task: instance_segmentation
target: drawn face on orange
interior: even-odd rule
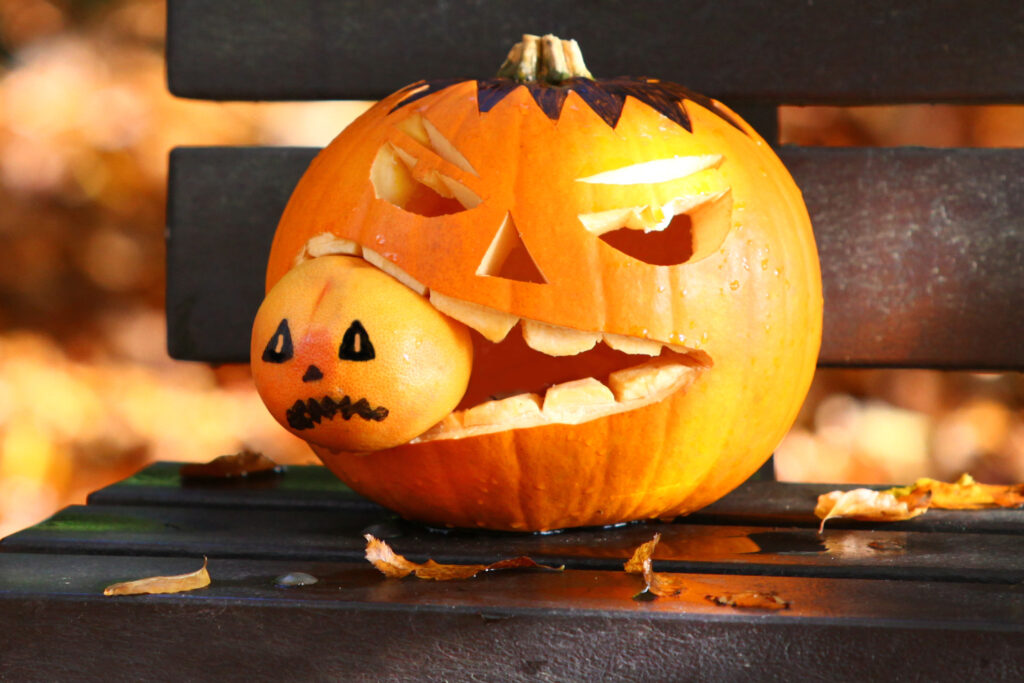
[[[298,436],[325,448],[366,451],[396,446],[420,434],[451,412],[465,390],[472,360],[468,330],[435,311],[428,303],[386,274],[358,259],[341,256],[325,256],[294,268],[266,297],[254,321],[251,351],[253,374],[257,389],[275,419]]]
[[[413,442],[374,456],[415,473],[435,456],[479,475],[452,475],[474,502],[487,475],[528,466],[547,491],[567,476],[566,461],[585,479],[621,481],[608,501],[573,510],[565,501],[530,498],[532,507],[551,512],[525,522],[522,506],[469,505],[472,513],[430,502],[397,482],[370,483],[370,462],[319,452],[323,460],[352,486],[413,517],[443,523],[512,528],[545,528],[675,514],[711,501],[746,478],[771,452],[795,417],[813,373],[821,331],[820,277],[813,237],[798,190],[773,152],[744,122],[719,104],[657,80],[637,79],[561,88],[553,105],[545,88],[469,81],[436,88],[428,83],[398,92],[369,111],[319,156],[298,186],[277,230],[268,268],[268,286],[299,262],[331,253],[349,253],[390,274],[443,313],[473,329],[474,364],[468,389],[454,412]],[[555,442],[561,455],[557,466],[545,460]]]

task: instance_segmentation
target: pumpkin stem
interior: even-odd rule
[[[571,78],[579,78],[594,79],[585,64],[579,46],[575,40],[563,40],[549,33],[542,37],[524,33],[522,41],[514,45],[498,72],[498,77],[510,78],[520,83],[539,82],[558,85]]]

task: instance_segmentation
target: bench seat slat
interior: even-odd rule
[[[241,0],[170,0],[168,20],[168,69],[170,90],[179,96],[215,99],[287,100],[292,99],[375,99],[422,78],[487,77],[496,72],[510,46],[524,33],[550,32],[579,41],[592,72],[601,76],[644,75],[670,79],[729,102],[756,100],[778,103],[851,103],[933,101],[1024,101],[1024,5],[1012,0],[976,0],[832,0],[828,2],[740,0],[722,3],[711,0],[606,0],[585,5],[564,0],[520,0],[514,5],[477,0],[389,0],[385,5],[375,0],[277,0],[254,3]]]
[[[108,583],[148,575],[192,571],[198,561],[153,556],[125,557],[0,553],[0,629],[5,633],[3,671],[11,680],[53,680],[73,676],[88,679],[153,677],[170,680],[264,678],[269,670],[297,679],[421,680],[437,674],[456,680],[649,680],[818,679],[855,671],[858,679],[945,679],[958,674],[994,680],[1018,680],[1024,676],[1024,594],[1005,585],[700,575],[686,577],[686,590],[677,600],[633,601],[640,579],[618,571],[508,572],[455,583],[385,579],[366,563],[210,559],[211,587],[174,595],[109,598],[99,594]],[[789,609],[773,612],[716,607],[705,597],[747,591],[773,592],[790,602]],[[275,578],[287,572],[307,572],[321,579],[316,585],[287,589],[275,588]]]
[[[60,552],[117,555],[154,555],[307,560],[358,561],[364,557],[364,532],[391,541],[401,553],[420,563],[430,558],[443,563],[488,563],[525,554],[540,562],[578,569],[618,571],[637,547],[660,532],[661,540],[654,557],[662,571],[733,574],[1011,583],[1024,580],[1024,534],[923,532],[878,526],[868,529],[827,528],[821,536],[815,528],[745,526],[741,524],[687,524],[685,519],[669,524],[638,524],[623,528],[570,530],[551,535],[524,535],[432,530],[400,520],[386,511],[366,509],[344,511],[139,506],[69,506],[45,522],[3,539],[5,552]]]
[[[268,510],[323,510],[342,514],[355,510],[382,512],[382,508],[355,493],[326,468],[318,465],[288,466],[283,474],[245,479],[208,481],[180,478],[179,471],[183,463],[158,461],[131,477],[92,493],[87,504],[107,506],[128,505],[195,506],[209,508],[227,507]],[[703,524],[818,528],[820,521],[813,513],[818,496],[831,490],[856,488],[852,485],[788,483],[773,481],[749,481],[715,503],[680,520],[687,524]],[[1024,512],[1014,509],[999,509],[960,511],[933,509],[927,515],[905,522],[885,524],[881,530],[897,531],[1024,534]],[[829,521],[829,529],[879,529],[878,524],[836,518]]]
[[[778,151],[804,192],[821,254],[825,299],[825,324],[820,365],[1012,369],[1024,368],[1024,265],[1024,149],[818,148],[783,147]],[[247,363],[251,321],[262,298],[264,270],[272,234],[292,188],[317,151],[311,148],[180,148],[172,152],[169,183],[167,316],[170,354],[177,359]]]

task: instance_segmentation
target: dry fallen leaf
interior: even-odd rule
[[[450,580],[470,578],[482,572],[512,569],[533,568],[557,571],[562,571],[565,567],[554,567],[542,565],[525,556],[499,561],[488,565],[480,564],[457,565],[453,564],[440,564],[430,559],[421,564],[412,562],[394,552],[387,543],[369,534],[364,534],[367,544],[365,552],[366,559],[389,578],[403,578],[411,574],[421,579],[438,580]]]
[[[1012,485],[990,485],[977,483],[969,474],[965,473],[954,482],[949,483],[927,478],[918,479],[913,485],[889,490],[895,495],[926,494],[930,495],[929,507],[959,510],[1018,507],[1024,505],[1024,484]]]
[[[627,573],[638,573],[643,575],[645,586],[643,590],[634,595],[634,599],[645,599],[651,597],[672,597],[681,594],[685,589],[684,578],[680,575],[652,572],[652,555],[661,537],[660,533],[656,533],[653,539],[643,544],[637,548],[631,558],[625,563],[624,568]]]
[[[222,479],[280,472],[283,468],[261,452],[243,451],[238,453],[229,455],[222,455],[207,463],[196,463],[183,465],[178,472],[182,477],[191,478]]]
[[[814,514],[822,520],[819,529],[819,533],[823,530],[825,523],[830,519],[842,517],[875,522],[908,520],[924,513],[928,510],[927,495],[909,494],[900,498],[889,491],[878,491],[862,488],[846,491],[833,491],[819,496]]]
[[[718,605],[738,608],[749,609],[781,610],[790,608],[790,603],[784,600],[774,593],[750,592],[739,592],[741,593],[726,594],[715,596],[709,595],[705,597]]]
[[[194,590],[206,587],[210,584],[210,577],[207,571],[207,560],[204,556],[203,564],[200,569],[190,573],[170,576],[157,576],[113,584],[104,589],[104,595],[167,594]]]

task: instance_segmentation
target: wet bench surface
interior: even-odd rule
[[[353,493],[320,466],[292,466],[280,474],[207,482],[181,479],[178,463],[159,463],[0,543],[0,627],[5,635],[0,670],[12,680],[38,679],[63,671],[87,677],[150,671],[158,678],[267,677],[273,672],[301,679],[338,677],[513,680],[551,679],[829,676],[838,680],[904,673],[913,679],[959,674],[991,680],[1024,676],[1024,509],[962,512],[934,510],[915,520],[883,525],[834,520],[819,535],[813,507],[823,485],[750,482],[709,508],[680,520],[536,535],[431,529],[405,521]],[[546,565],[565,565],[564,571],[514,570],[447,582],[386,578],[364,559],[364,533],[373,533],[411,560],[486,564],[524,554]],[[102,588],[117,581],[194,571],[207,556],[212,582],[208,588],[174,595],[104,597]],[[679,597],[637,600],[643,581],[622,569],[635,547],[661,533],[653,568],[686,576]],[[773,611],[718,606],[707,597],[746,592],[774,593],[790,607]],[[281,587],[278,578],[299,571],[318,577],[314,585]]]

